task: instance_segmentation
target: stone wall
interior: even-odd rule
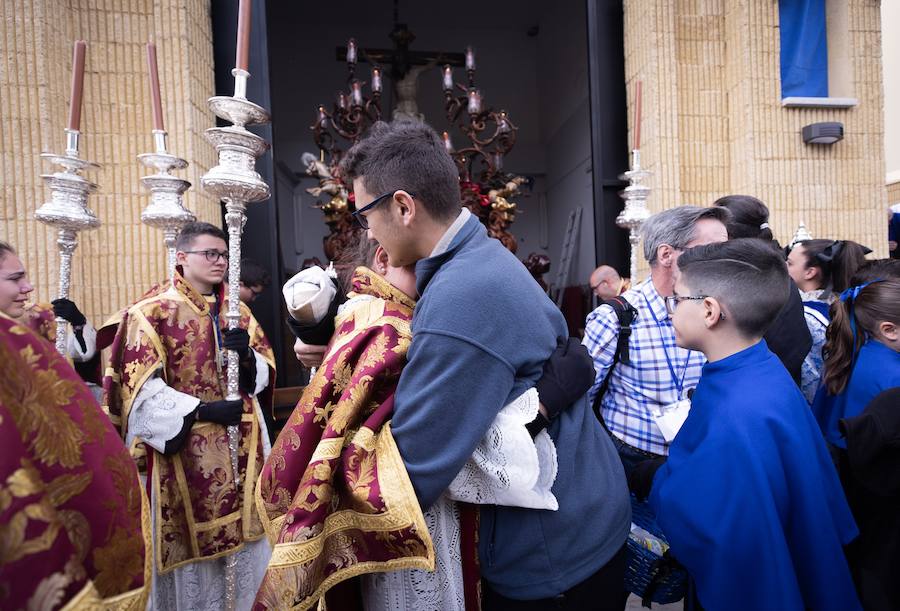
[[[74,259],[71,294],[95,325],[166,276],[166,261],[161,232],[140,224],[140,213],[150,200],[139,179],[150,172],[138,162],[137,155],[153,150],[145,45],[151,38],[158,46],[163,104],[170,151],[192,163],[182,175],[195,185],[187,193],[185,203],[200,219],[220,224],[219,204],[199,191],[199,178],[215,161],[215,153],[202,134],[215,122],[205,103],[214,90],[211,23],[208,2],[168,0],[13,0],[0,3],[0,164],[0,237],[16,246],[36,287],[33,298],[46,302],[57,296],[58,264],[54,230],[34,220],[33,213],[50,196],[39,175],[57,170],[38,156],[41,152],[62,153],[70,90],[72,42],[79,38],[88,41],[82,120],[82,157],[101,164],[101,169],[87,176],[100,187],[88,202],[103,224],[98,230],[81,233]]]
[[[850,109],[781,107],[778,2],[750,0],[630,0],[625,3],[625,57],[629,96],[629,130],[633,132],[634,82],[643,80],[642,165],[653,172],[649,205],[653,212],[685,203],[709,205],[718,197],[732,192],[758,196],[770,206],[772,227],[778,240],[788,241],[802,219],[815,237],[841,237],[857,240],[874,248],[877,255],[886,255],[884,163],[881,63],[881,29],[879,4],[868,0],[829,1],[829,8],[843,4],[852,72],[852,95],[859,103]],[[804,125],[822,121],[838,121],[844,123],[845,139],[831,146],[804,145],[800,133]]]

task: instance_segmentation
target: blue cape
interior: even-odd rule
[[[846,441],[841,434],[838,425],[839,419],[856,417],[878,394],[887,389],[900,386],[900,354],[878,341],[870,338],[860,349],[847,386],[840,395],[830,395],[824,385],[819,388],[812,405],[812,410],[826,439],[834,445],[846,449]]]
[[[700,604],[709,611],[780,610],[852,611],[860,608],[843,549],[858,533],[822,436],[799,389],[776,356],[761,342],[729,357],[705,365],[686,421],[671,445],[668,459],[655,476],[649,501],[677,559],[686,567],[695,580]]]

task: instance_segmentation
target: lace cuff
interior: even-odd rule
[[[134,439],[138,438],[160,452],[164,452],[166,443],[180,433],[185,423],[184,419],[194,411],[200,403],[199,399],[178,391],[170,387],[158,375],[154,375],[140,388],[128,417],[128,426],[125,443],[128,448]]]
[[[449,497],[453,500],[481,504],[492,504],[535,509],[558,510],[558,503],[551,491],[558,469],[556,449],[547,431],[541,431],[533,440],[525,426],[538,414],[539,401],[537,392],[533,387],[503,408],[499,413],[470,458],[448,488]]]

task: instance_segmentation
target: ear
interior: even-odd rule
[[[404,226],[409,227],[416,217],[419,212],[416,200],[407,192],[403,190],[398,190],[394,195],[392,201],[392,205],[397,214],[400,221]]]
[[[883,321],[878,324],[878,330],[883,337],[892,342],[900,341],[900,327],[893,322]]]
[[[803,278],[806,280],[812,280],[821,275],[819,267],[812,266],[808,266],[810,267],[805,268],[803,272]]]
[[[720,303],[714,298],[708,297],[703,300],[704,318],[704,324],[709,329],[713,329],[725,319],[725,315]]]
[[[176,254],[176,263],[183,266],[186,260],[186,253],[182,251],[177,251]]]
[[[675,260],[676,251],[671,245],[665,244],[661,244],[657,249],[657,260],[661,266],[668,268],[672,266]]]
[[[376,272],[382,275],[386,273],[388,264],[388,254],[380,244],[376,249],[373,263]]]

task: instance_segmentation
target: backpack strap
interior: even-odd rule
[[[614,356],[599,390],[595,396],[593,407],[595,414],[602,423],[602,419],[600,406],[602,398],[608,389],[612,371],[617,363],[631,364],[628,346],[632,330],[632,325],[637,315],[637,311],[624,297],[618,296],[611,299],[602,301],[602,305],[609,305],[615,313],[619,324],[619,329]]]

